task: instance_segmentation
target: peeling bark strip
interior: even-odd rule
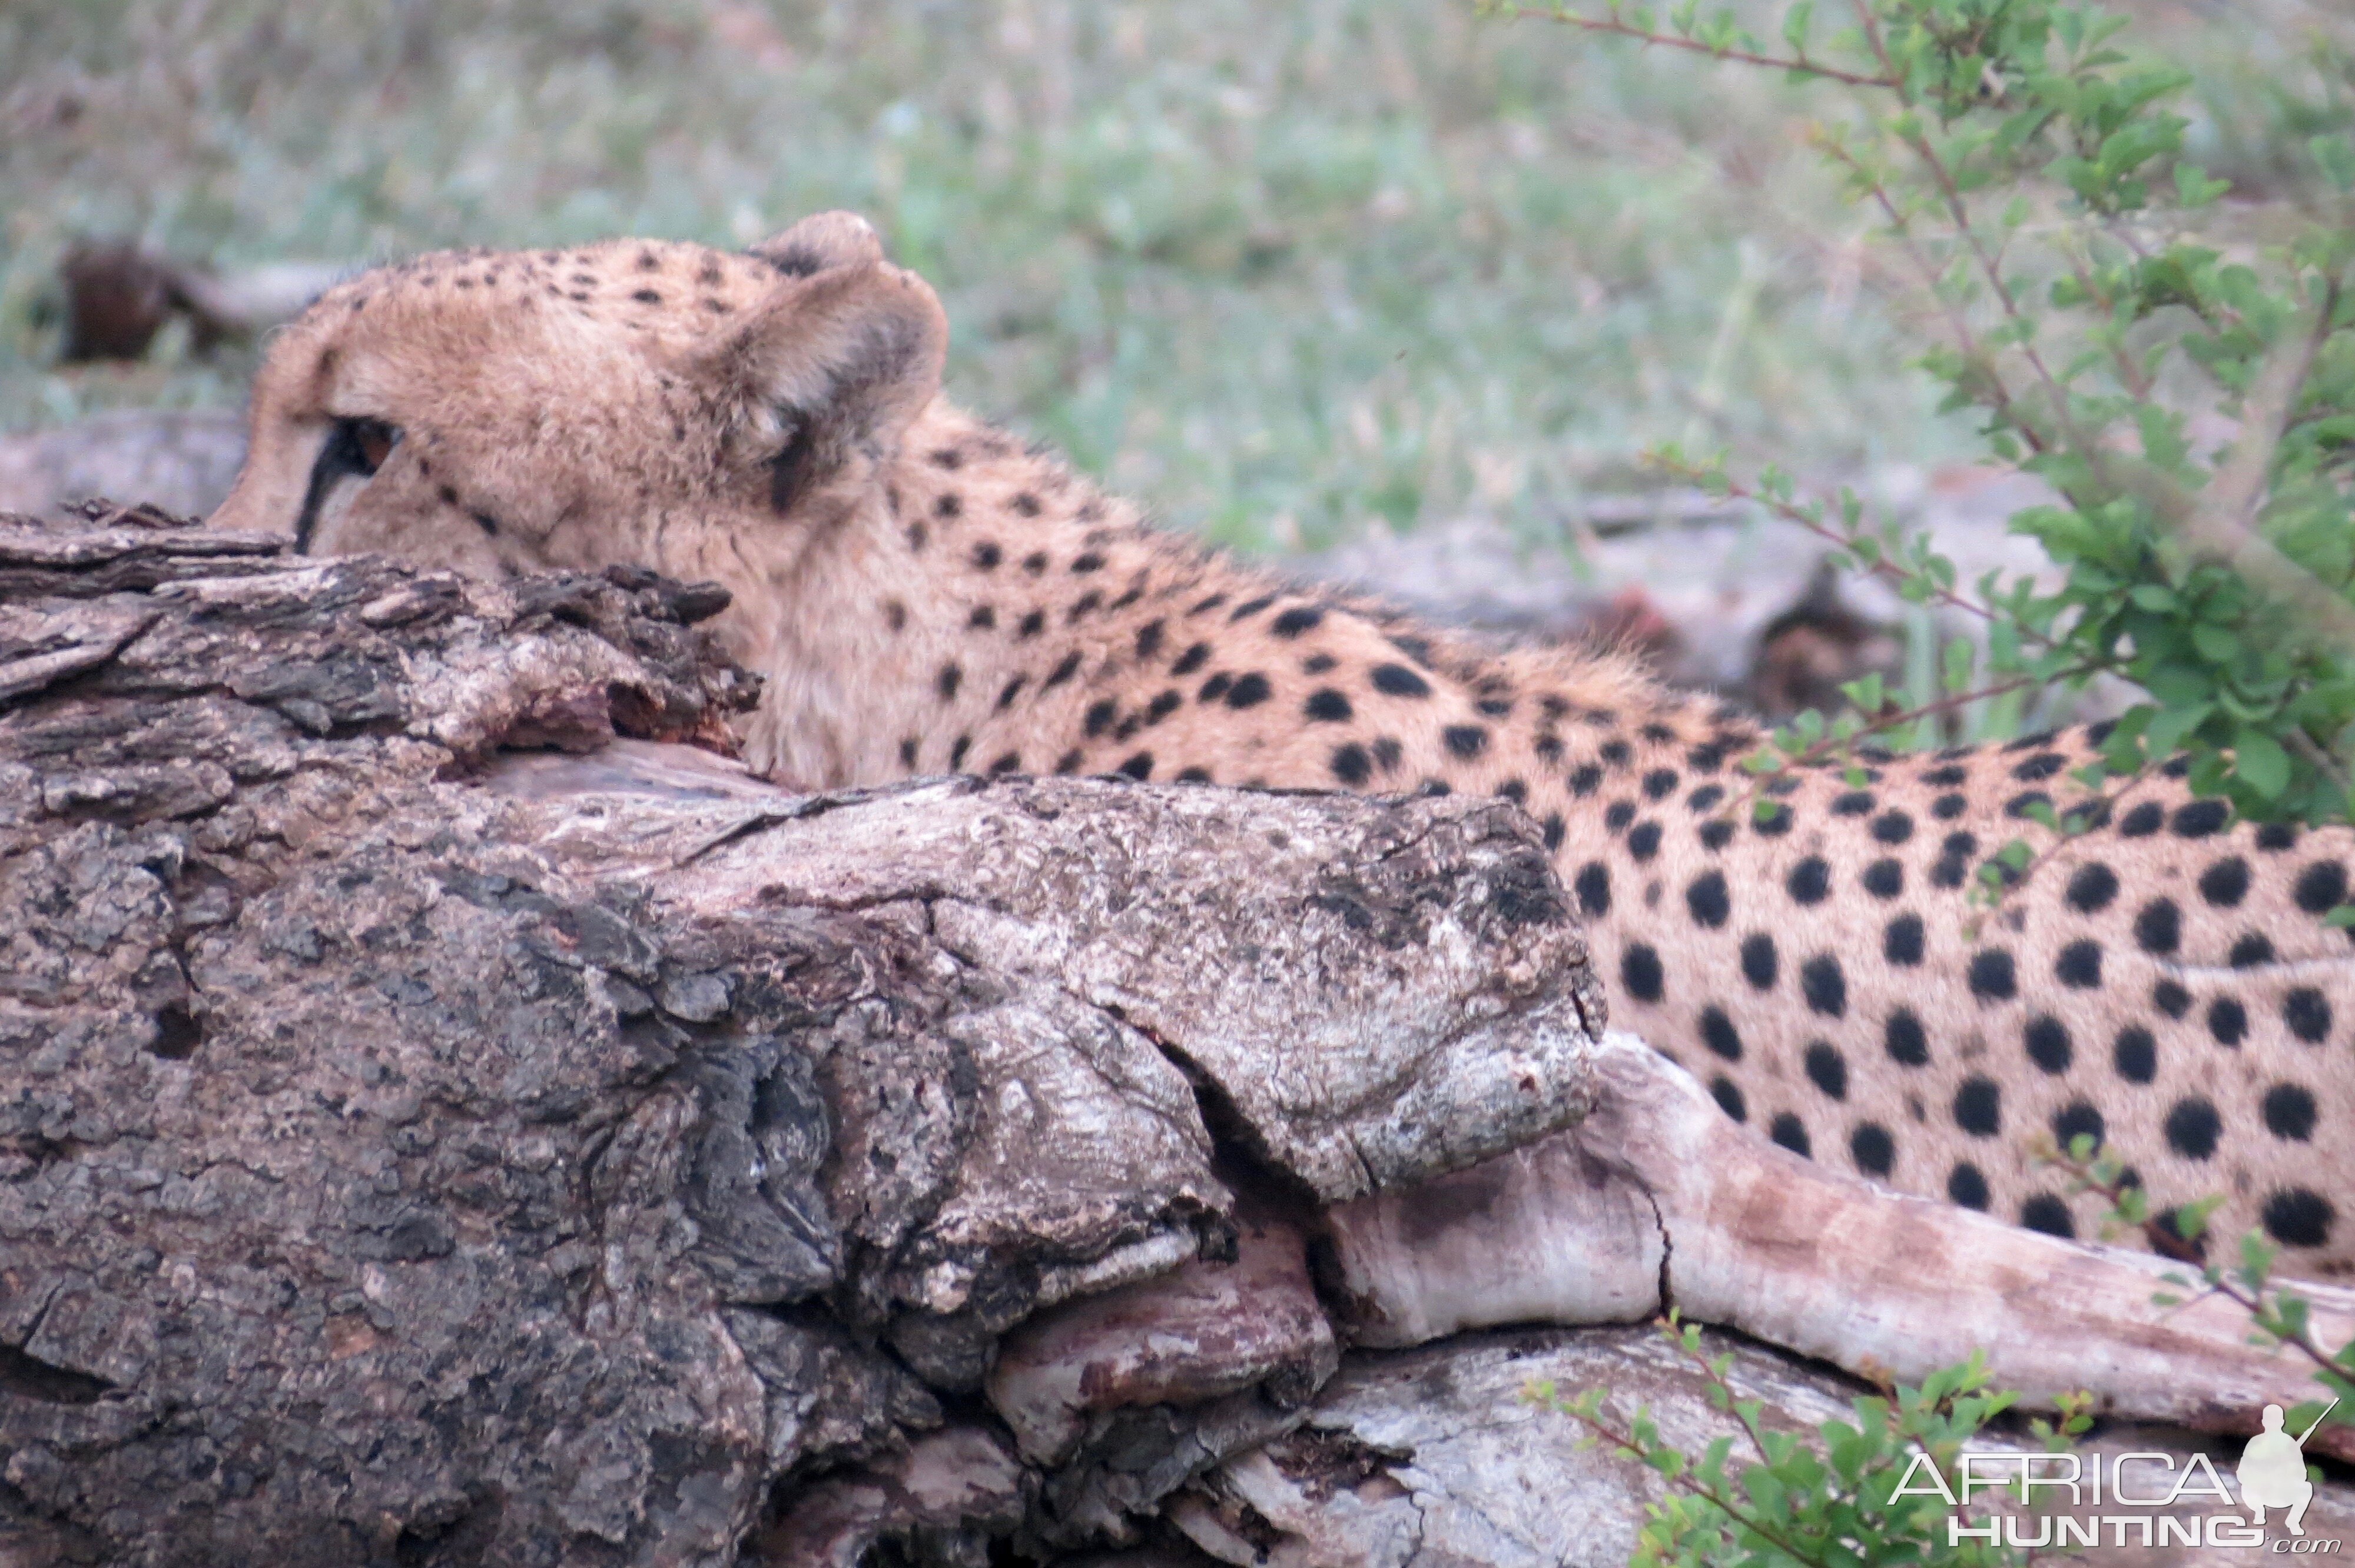
[[[148,1564],[848,1562],[885,1533],[960,1563],[992,1530],[1099,1537],[1239,1444],[1296,1422],[1337,1357],[1297,1253],[1236,1210],[1237,1180],[1292,1213],[1472,1163],[1565,1127],[1586,1108],[1599,1012],[1575,924],[1547,887],[1535,832],[1509,808],[1034,781],[956,781],[828,799],[783,797],[685,741],[719,739],[752,693],[693,626],[709,598],[629,572],[474,586],[371,559],[284,561],[269,541],[122,526],[57,534],[0,521],[0,1562]],[[1052,1476],[1027,1465],[980,1397],[997,1340],[1053,1302],[1090,1310],[1123,1286],[1238,1252],[1291,1317],[1251,1363],[1126,1361],[1108,1414],[1041,1387],[1038,1440],[1074,1455]]]

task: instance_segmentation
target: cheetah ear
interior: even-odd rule
[[[879,462],[896,450],[903,432],[939,392],[947,336],[945,317],[934,292],[916,274],[871,260],[826,268],[807,277],[783,277],[746,322],[708,350],[704,370],[719,379],[723,396],[744,413],[747,429],[775,432],[783,443],[761,459],[771,465],[772,503],[782,512],[805,487],[829,480],[858,456]]]
[[[879,237],[868,220],[854,213],[837,210],[811,215],[750,249],[749,254],[766,261],[787,276],[810,276],[837,267],[882,262],[887,260]]]

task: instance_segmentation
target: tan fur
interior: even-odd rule
[[[1370,606],[1284,584],[1143,525],[1135,509],[938,397],[944,323],[930,289],[886,262],[863,223],[826,214],[741,256],[686,244],[619,241],[571,252],[431,256],[338,288],[274,344],[255,391],[250,461],[216,525],[292,531],[334,418],[379,419],[403,434],[380,471],[335,485],[314,518],[313,550],[381,549],[477,575],[629,562],[728,587],[733,650],[771,683],[747,740],[750,761],[784,781],[816,788],[957,770],[1105,773],[1231,785],[1508,793],[1542,825],[1588,921],[1618,1022],[1687,1065],[1745,1121],[1836,1166],[2033,1223],[2091,1234],[2097,1201],[2057,1202],[2062,1183],[2028,1153],[2037,1134],[2102,1131],[2165,1207],[2222,1191],[2226,1232],[2270,1224],[2301,1273],[2344,1274],[2355,1260],[2348,1134],[2355,1128],[2355,951],[2318,917],[2346,885],[2351,834],[2210,831],[2173,779],[2139,784],[2096,830],[2054,851],[1977,933],[1963,886],[1985,855],[2013,836],[2045,837],[2014,813],[2031,790],[2068,806],[2091,743],[2081,734],[1958,754],[1876,759],[1861,791],[1829,768],[1806,771],[1764,829],[1738,811],[1754,727],[1736,714],[1657,686],[1624,660],[1554,650],[1493,655]]]

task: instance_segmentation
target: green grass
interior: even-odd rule
[[[222,268],[295,257],[366,260],[451,244],[549,245],[623,231],[739,244],[826,206],[861,209],[942,291],[954,328],[950,388],[1182,522],[1248,548],[1313,547],[1380,519],[1396,527],[1477,510],[1546,534],[1588,493],[1641,483],[1632,460],[1655,440],[1718,444],[1831,477],[1966,453],[1969,432],[1935,419],[1902,335],[1876,305],[1861,216],[1840,206],[1799,137],[1824,104],[1759,73],[1582,43],[1558,27],[1476,23],[1463,0],[1305,0],[1294,5],[856,0],[837,5],[535,0],[325,0],[298,7],[241,0],[19,0],[0,13],[0,430],[33,428],[120,405],[235,406],[248,361],[189,364],[169,341],[142,367],[61,370],[45,312],[59,252],[76,234],[126,234]],[[2237,6],[2162,12],[2154,31],[2217,82],[2211,145],[2257,176],[2283,116],[2265,98],[2290,36]]]

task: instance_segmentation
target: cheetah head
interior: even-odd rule
[[[814,546],[876,500],[905,431],[938,394],[947,328],[938,299],[921,279],[887,262],[873,228],[854,215],[812,216],[741,255],[687,243],[617,240],[572,250],[442,253],[369,272],[331,291],[272,342],[252,393],[248,460],[212,526],[291,535],[301,551],[323,555],[377,550],[482,577],[632,560],[684,578],[719,580],[745,602],[773,597]]]

